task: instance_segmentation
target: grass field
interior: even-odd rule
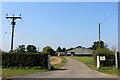
[[[115,67],[104,67],[97,69],[94,61],[93,57],[79,57],[73,56],[75,57],[70,57],[77,60],[85,64],[89,67],[94,70],[96,70],[103,73],[114,75],[119,75],[120,77],[120,69],[116,69]]]
[[[78,57],[72,56],[74,57],[70,57],[77,60],[85,64],[92,69],[96,69],[96,66],[92,57]]]

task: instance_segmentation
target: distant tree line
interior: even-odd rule
[[[98,50],[96,49],[101,48],[107,49],[107,46],[109,46],[102,41],[98,42],[100,41],[96,41],[92,43],[94,44],[90,47],[86,49]],[[70,50],[78,48],[85,48],[87,47],[78,46],[74,48],[72,48],[72,47],[66,50]]]
[[[25,49],[25,45],[19,45],[18,48],[15,49],[14,52],[37,52],[36,46],[32,45],[28,45]]]
[[[66,48],[62,48],[62,50],[60,46],[59,46],[56,51],[57,52],[65,52],[66,50]]]
[[[28,45],[26,48],[25,45],[20,45],[13,51],[16,52],[38,52],[36,46],[34,45]],[[48,52],[52,55],[55,55],[56,52],[66,52],[66,51],[74,49],[74,48],[70,47],[72,48],[66,49],[65,47],[61,48],[59,45],[58,47],[55,51],[52,47],[49,46],[47,46],[43,48],[43,52]],[[95,49],[100,48],[106,48],[107,50],[107,45],[102,41],[101,40],[99,44],[99,41],[95,41],[97,42],[94,42],[92,46],[87,49],[97,50]],[[76,47],[75,48],[84,48],[86,47],[78,46]]]
[[[20,45],[13,51],[16,52],[38,52],[36,46],[32,45],[28,45],[26,48],[25,45]],[[55,50],[51,48],[53,47],[47,46],[43,48],[43,52],[46,52],[44,53],[49,52],[50,54],[51,55],[55,55],[56,52],[65,52],[66,50],[66,48],[63,48],[59,47]]]

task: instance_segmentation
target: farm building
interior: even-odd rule
[[[89,49],[85,48],[83,48],[77,47],[79,48],[74,48],[70,50],[67,50],[67,55],[70,56],[92,56],[92,54],[94,50]]]
[[[56,52],[56,55],[59,56],[65,56],[66,54],[66,52]]]

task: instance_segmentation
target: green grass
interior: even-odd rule
[[[120,69],[116,69],[115,67],[102,67],[97,70],[100,72],[105,73],[113,75],[119,75],[120,77]]]
[[[27,69],[2,69],[2,76],[3,78],[8,77],[18,76],[27,74],[31,74],[39,72],[44,72],[49,70],[41,70]]]
[[[65,65],[65,64],[67,61],[65,57],[64,56],[60,56],[61,59],[62,57],[62,62],[61,63],[54,66],[52,66],[56,69],[58,69]]]
[[[120,77],[120,70],[99,70],[100,72],[109,74],[114,75],[119,75]]]
[[[96,69],[96,67],[93,57],[80,57],[72,56],[74,57],[70,57],[77,60],[85,64],[92,69]]]
[[[70,57],[77,60],[83,63],[89,67],[90,68],[94,70],[96,70],[103,73],[114,75],[119,75],[120,77],[120,69],[116,69],[115,67],[102,67],[98,69],[96,67],[93,57],[80,57],[72,56],[74,57]]]

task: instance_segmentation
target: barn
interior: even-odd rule
[[[92,56],[92,54],[94,50],[89,49],[85,48],[83,48],[77,47],[79,48],[74,48],[70,50],[67,50],[67,56]]]

